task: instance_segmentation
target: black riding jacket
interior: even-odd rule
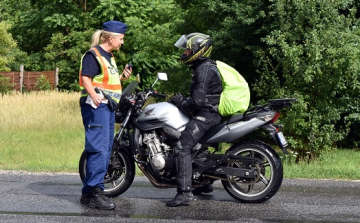
[[[208,58],[204,58],[198,61],[189,68],[194,70],[192,78],[191,86],[190,91],[190,96],[182,103],[182,107],[186,110],[192,113],[199,111],[202,108],[210,108],[219,104],[220,99],[220,95],[222,91],[222,84],[220,74],[216,66],[215,62]]]

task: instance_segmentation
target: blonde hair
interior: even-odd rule
[[[119,33],[115,33],[102,30],[96,30],[92,37],[92,40],[91,47],[93,47],[97,45],[99,45],[100,39],[101,41],[102,42],[106,42],[108,41],[110,37],[114,37],[120,35]]]

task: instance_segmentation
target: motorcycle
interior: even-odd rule
[[[282,125],[273,123],[279,118],[281,109],[291,106],[296,100],[295,98],[269,100],[266,104],[252,107],[242,114],[235,114],[209,129],[192,150],[192,165],[193,169],[192,188],[198,188],[208,184],[212,184],[215,180],[220,180],[224,188],[230,196],[241,202],[250,203],[260,203],[269,199],[277,193],[283,181],[283,168],[281,160],[275,150],[269,145],[261,141],[252,139],[241,140],[246,136],[256,131],[265,130],[285,154],[287,142],[282,132]],[[121,195],[132,185],[136,172],[136,165],[156,188],[176,188],[176,169],[174,151],[172,146],[179,138],[190,118],[187,114],[174,105],[168,102],[161,102],[149,104],[144,106],[149,98],[165,98],[166,96],[152,89],[158,80],[167,81],[167,73],[158,73],[156,81],[150,88],[143,91],[138,89],[138,82],[134,81],[123,91],[116,113],[116,122],[122,124],[115,136],[109,166],[104,180],[105,188],[104,192],[109,197],[115,197]],[[80,179],[84,179],[86,175],[86,155],[84,150],[79,162]],[[219,143],[226,143],[232,145],[225,152],[221,152]]]

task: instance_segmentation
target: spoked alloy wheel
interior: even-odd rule
[[[259,141],[248,141],[248,142],[237,144],[230,148],[229,152],[234,155],[238,155],[248,157],[255,157],[261,160],[261,163],[254,164],[249,166],[245,166],[240,162],[231,162],[227,165],[230,167],[234,167],[251,169],[256,171],[256,177],[250,180],[245,178],[241,178],[237,176],[226,176],[226,180],[222,180],[222,184],[226,190],[231,196],[239,201],[247,203],[258,203],[263,202],[271,198],[279,189],[282,183],[283,177],[283,169],[281,161],[279,157],[271,147]]]
[[[104,183],[105,187],[104,192],[106,196],[111,197],[115,197],[125,192],[129,188],[133,181],[135,176],[135,167],[134,163],[128,154],[123,151],[116,151],[112,154],[109,165],[108,170],[104,179]],[[79,164],[79,173],[82,181],[86,176],[86,166],[87,160],[85,150],[81,156]]]

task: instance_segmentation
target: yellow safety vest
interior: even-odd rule
[[[92,83],[93,87],[96,87],[102,90],[118,103],[120,99],[122,93],[122,89],[120,81],[119,72],[116,65],[114,56],[111,57],[111,64],[104,56],[103,57],[95,47],[89,50],[95,52],[96,58],[100,65],[101,69],[101,74],[97,75],[92,79]],[[81,97],[87,96],[88,94],[85,89],[83,85],[81,79],[82,63],[85,53],[81,60],[79,75],[79,83],[81,91]]]

